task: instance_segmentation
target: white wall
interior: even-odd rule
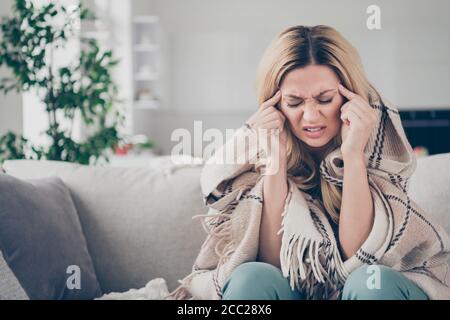
[[[254,89],[256,68],[264,50],[272,38],[285,27],[300,24],[307,25],[326,24],[333,26],[352,42],[359,51],[369,77],[382,94],[402,108],[441,108],[450,107],[450,45],[447,32],[450,28],[450,0],[435,0],[427,2],[419,0],[374,1],[368,0],[317,1],[295,0],[186,0],[130,0],[132,4],[132,15],[160,15],[164,36],[164,63],[162,108],[156,111],[148,110],[135,111],[135,123],[136,133],[145,133],[154,139],[164,152],[168,153],[174,144],[170,140],[171,132],[177,128],[193,129],[193,120],[203,120],[203,128],[236,128],[257,109]],[[0,133],[10,129],[22,131],[21,96],[11,94],[6,97],[0,94]],[[382,12],[382,30],[370,31],[366,28],[366,7],[372,4],[380,5]],[[0,14],[8,13],[13,0],[1,0],[0,5]]]
[[[102,49],[108,50],[112,49],[114,58],[120,62],[112,71],[112,76],[118,87],[118,95],[117,97],[120,102],[117,106],[127,115],[131,114],[133,96],[132,85],[132,79],[131,30],[131,1],[115,0],[81,0],[82,5],[94,12],[101,23],[100,29],[90,22],[84,21],[81,28],[85,31],[92,31],[101,32],[105,35],[98,39]],[[125,118],[125,122],[120,130],[121,133],[132,133],[133,121],[131,115]]]
[[[154,138],[167,154],[175,143],[170,143],[170,135],[173,129],[180,127],[193,129],[193,120],[203,120],[204,127],[237,128],[257,107],[254,87],[256,68],[264,50],[272,38],[283,29],[289,26],[301,24],[307,25],[326,24],[336,28],[359,50],[369,78],[384,96],[402,108],[437,108],[450,107],[450,41],[448,40],[450,1],[444,0],[423,1],[419,0],[339,1],[327,0],[323,1],[287,0],[274,1],[248,0],[191,0],[187,1],[167,0],[133,0],[133,15],[151,14],[160,16],[165,36],[167,72],[165,83],[168,92],[160,111],[139,111],[137,127]],[[366,28],[366,7],[375,3],[381,7],[382,30],[371,31]]]
[[[18,133],[22,133],[22,104],[21,95],[14,92],[10,92],[6,97],[3,93],[0,93],[0,136],[7,132],[6,131],[10,130]],[[13,0],[0,0],[0,16],[8,15],[10,11]],[[0,71],[0,77],[5,77],[10,76],[8,71],[3,68]]]

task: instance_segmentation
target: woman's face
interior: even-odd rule
[[[319,65],[308,65],[308,66],[290,71],[284,78],[280,87],[282,96],[281,103],[281,110],[289,123],[293,133],[300,140],[313,149],[324,147],[338,134],[340,134],[341,123],[340,114],[340,108],[344,102],[344,97],[339,93],[338,88],[339,79],[330,67]]]

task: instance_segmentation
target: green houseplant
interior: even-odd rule
[[[78,57],[69,64],[54,68],[53,57],[55,50],[63,50],[67,42],[79,33],[74,22],[74,16],[81,21],[95,18],[88,10],[80,6],[70,10],[55,1],[39,7],[34,6],[31,0],[16,0],[13,7],[12,16],[3,18],[0,23],[0,64],[11,71],[12,77],[0,79],[0,90],[6,94],[13,89],[19,92],[34,90],[45,104],[49,123],[48,127],[44,134],[49,137],[50,146],[34,146],[22,136],[9,131],[0,140],[0,163],[6,159],[43,159],[75,162],[83,164],[95,163],[100,159],[108,160],[107,153],[122,141],[118,129],[123,120],[121,112],[117,110],[117,88],[112,78],[111,71],[117,63],[110,50],[102,51],[95,39],[80,38],[81,48]],[[61,122],[74,124],[76,114],[79,114],[90,135],[83,141],[75,141],[72,137],[72,125],[63,127]]]

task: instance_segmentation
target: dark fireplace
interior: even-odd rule
[[[450,152],[450,108],[446,109],[424,110],[399,110],[405,132],[413,148],[418,152],[426,149],[427,153],[430,155]]]

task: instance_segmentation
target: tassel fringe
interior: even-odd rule
[[[166,296],[162,299],[167,300],[173,300],[171,299],[178,300],[191,300],[193,299],[192,295],[189,290],[189,286],[190,282],[194,276],[198,275],[197,274],[205,272],[205,270],[197,270],[192,272],[184,278],[180,280],[177,281],[181,284]]]
[[[338,249],[336,245],[331,243],[326,243],[323,238],[317,239],[308,238],[302,234],[293,234],[288,240],[282,242],[281,251],[281,267],[284,275],[288,275],[291,288],[305,292],[308,298],[327,299],[342,287],[348,275],[342,263]],[[287,208],[292,196],[292,192],[290,189],[282,215],[282,226],[278,233],[279,234],[284,231]]]
[[[339,254],[336,247],[328,246],[324,248],[324,242],[321,240],[308,239],[299,235],[294,235],[287,243],[287,245],[282,244],[281,253],[283,259],[281,259],[281,266],[283,273],[288,275],[290,279],[290,285],[292,289],[296,288],[301,291],[305,292],[309,299],[327,299],[337,290],[343,286],[346,278],[346,273],[340,260]]]

